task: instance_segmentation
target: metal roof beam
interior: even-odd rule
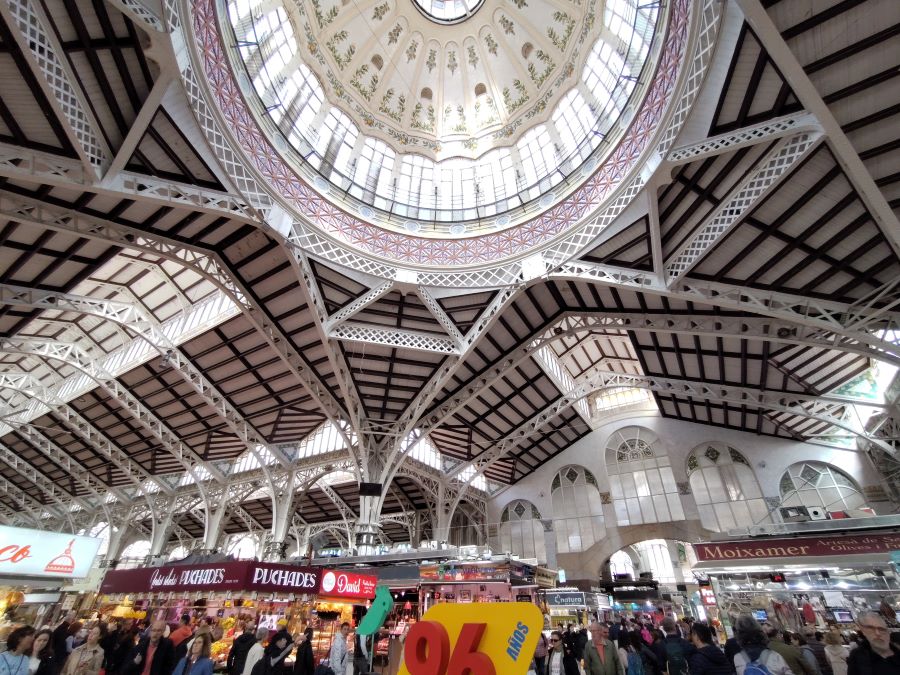
[[[165,27],[160,17],[142,0],[106,0],[112,5],[116,7],[134,21],[135,23],[142,24],[144,28],[148,28],[153,31],[162,33],[167,32]]]
[[[71,71],[65,52],[59,43],[51,23],[40,4],[33,0],[9,0],[0,4],[0,15],[10,28],[26,60],[44,89],[51,106],[64,127],[68,137],[85,166],[96,179],[110,164],[110,153],[107,145],[76,78]]]
[[[851,184],[896,255],[900,256],[900,222],[865,165],[819,92],[766,11],[758,0],[738,0],[737,3],[761,45],[790,86],[799,101],[817,120],[824,130],[829,145]]]
[[[166,357],[170,364],[194,390],[220,417],[259,461],[264,471],[269,472],[265,461],[257,448],[262,446],[285,467],[290,463],[288,457],[275,446],[268,446],[262,435],[240,415],[224,394],[196,367],[184,355],[153,316],[138,303],[94,299],[89,297],[6,284],[0,284],[0,303],[44,309],[68,310],[96,316],[118,324],[152,346],[160,356]]]
[[[138,490],[143,490],[147,481],[154,483],[163,492],[172,494],[173,488],[162,479],[151,475],[139,464],[135,462],[120,448],[114,444],[92,424],[66,403],[50,389],[42,385],[39,380],[29,373],[0,372],[0,389],[11,389],[25,394],[30,398],[27,410],[8,411],[0,414],[0,418],[12,424],[17,422],[26,423],[48,413],[52,413],[67,423],[69,428],[82,438],[96,452],[100,453],[127,477]],[[4,426],[0,424],[0,436],[6,433]]]
[[[741,221],[769,192],[803,160],[822,138],[821,131],[803,133],[779,140],[772,149],[761,158],[739,184],[721,200],[718,207],[700,224],[681,246],[668,257],[665,266],[665,283],[670,286],[675,284],[681,279]]]
[[[751,288],[687,278],[667,289],[659,287],[652,274],[580,261],[575,261],[561,266],[549,275],[549,279],[572,279],[586,281],[679,300],[771,317],[795,324],[821,330],[864,343],[872,347],[878,358],[896,361],[900,356],[900,345],[876,336],[873,331],[893,331],[900,328],[900,315],[892,310],[894,303],[885,308],[867,309],[862,305]]]
[[[451,355],[459,355],[459,345],[449,337],[431,333],[394,328],[386,328],[369,324],[347,321],[334,326],[329,332],[329,336],[335,339],[372,344],[376,344],[421,351]]]
[[[10,353],[25,354],[42,358],[61,361],[75,368],[94,380],[114,398],[120,402],[125,410],[133,417],[174,457],[182,464],[186,471],[197,478],[195,471],[199,467],[207,471],[215,479],[225,481],[225,475],[215,466],[206,462],[189,447],[136,397],[122,385],[96,361],[74,344],[24,337],[0,337],[0,353]]]

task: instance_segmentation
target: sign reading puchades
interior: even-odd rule
[[[93,564],[102,540],[96,538],[28,529],[0,526],[0,574],[30,577],[82,578],[87,576]]]
[[[159,567],[108,571],[101,585],[100,592],[105,594],[122,593],[142,593],[204,591],[258,591],[313,594],[318,593],[322,569],[248,561],[230,561],[226,562],[191,565],[174,565]]]
[[[337,598],[364,599],[369,600],[375,597],[377,584],[377,577],[336,570],[324,570],[322,574],[320,595]]]
[[[876,533],[871,534],[841,535],[784,539],[766,539],[702,543],[693,545],[698,561],[704,562],[737,561],[792,558],[790,559],[841,555],[884,554],[886,561],[890,552],[900,549],[900,534]]]

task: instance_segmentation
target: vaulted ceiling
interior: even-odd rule
[[[727,2],[719,9],[716,50],[682,132],[640,193],[580,252],[511,283],[440,287],[421,282],[390,261],[393,278],[350,267],[281,237],[275,215],[257,210],[202,129],[186,88],[191,86],[166,23],[173,3],[150,0],[13,0],[0,8],[0,518],[8,522],[78,529],[159,495],[185,495],[173,537],[204,538],[204,500],[225,484],[233,487],[225,531],[273,528],[271,497],[258,492],[294,471],[293,486],[339,469],[350,474],[332,485],[314,480],[291,504],[298,523],[336,523],[359,512],[358,479],[390,484],[382,512],[401,514],[435,507],[434,481],[464,485],[483,474],[488,492],[516,482],[590,432],[603,416],[584,404],[599,390],[648,389],[661,416],[802,441],[840,433],[851,400],[835,391],[880,360],[900,365],[895,339],[900,268],[900,5],[892,0]],[[341,442],[316,455],[304,442],[329,423]],[[412,453],[409,434],[426,439],[440,456]],[[403,539],[407,530],[397,521],[384,524],[389,537]],[[483,501],[486,492],[473,485],[468,496]]]

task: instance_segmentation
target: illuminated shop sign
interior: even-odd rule
[[[319,586],[321,570],[314,568],[246,561],[231,561],[227,562],[196,565],[173,565],[154,568],[143,568],[128,570],[114,570],[107,573],[101,585],[100,592],[106,594],[116,593],[206,591],[262,591],[296,593],[317,593]]]
[[[334,570],[326,570],[322,575],[320,594],[324,596],[343,598],[370,599],[374,598],[378,579],[373,576],[363,575]]]
[[[0,526],[0,574],[31,577],[83,578],[87,576],[95,560],[101,541],[97,538],[19,528]]]

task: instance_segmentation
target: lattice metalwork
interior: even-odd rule
[[[712,137],[693,144],[672,149],[666,158],[671,163],[682,163],[759,143],[764,141],[773,140],[791,134],[795,134],[802,129],[820,129],[813,116],[804,111],[798,113],[739,129],[733,132]]]
[[[168,452],[182,464],[186,471],[197,478],[196,467],[202,467],[218,480],[225,480],[224,474],[216,467],[205,462],[139,400],[123,386],[95,360],[74,344],[20,337],[0,338],[0,352],[27,354],[64,362],[78,369],[93,379],[118,401],[134,418],[152,434]]]
[[[758,163],[745,181],[731,192],[707,220],[702,223],[682,247],[670,257],[665,266],[666,279],[670,284],[679,279],[709,250],[717,244],[729,230],[745,216],[756,203],[814,147],[822,137],[821,133],[812,132],[794,136],[781,142]]]
[[[214,409],[250,451],[259,460],[263,470],[267,472],[266,459],[259,453],[258,446],[267,446],[261,434],[241,416],[224,395],[186,358],[169,338],[164,327],[138,303],[105,300],[65,293],[20,287],[11,285],[0,285],[0,303],[46,309],[66,310],[89,315],[94,315],[121,325],[147,342],[176,369],[209,406]],[[284,465],[288,464],[288,458],[276,448],[268,448],[269,452]]]
[[[68,453],[58,446],[31,425],[17,426],[17,432],[22,436],[36,449],[60,468],[66,471],[73,480],[95,498],[96,503],[92,504],[86,500],[75,498],[74,501],[84,508],[97,507],[105,510],[107,495],[111,494],[118,499],[128,499],[120,490],[106,485],[70,457]],[[42,489],[55,495],[55,487],[53,483],[45,479],[43,483],[36,481],[32,481]],[[16,457],[9,449],[0,445],[4,452],[4,461],[10,462],[5,457]],[[65,495],[71,499],[72,495]]]
[[[658,155],[664,157],[682,128],[704,81],[708,67],[714,52],[722,15],[722,4],[714,0],[706,0],[698,14],[699,28],[686,81],[667,128],[657,147]]]
[[[371,289],[356,299],[342,307],[332,315],[329,315],[325,323],[326,329],[330,330],[338,324],[350,318],[363,309],[387,294],[394,289],[395,285],[394,281],[386,281],[381,284]]]
[[[11,24],[17,26],[20,32],[17,37],[22,43],[24,53],[30,57],[45,80],[51,100],[55,101],[68,125],[76,148],[98,173],[106,169],[110,161],[105,144],[95,131],[95,124],[79,93],[72,84],[75,80],[69,71],[60,47],[52,35],[52,30],[46,27],[47,20],[37,3],[30,0],[9,0],[0,6],[0,11]]]
[[[165,32],[165,28],[161,19],[140,0],[109,0],[112,4],[120,9],[127,14],[133,19],[154,31],[159,32]]]
[[[385,345],[408,349],[446,354],[459,354],[458,347],[452,339],[442,336],[395,328],[381,328],[371,325],[352,322],[345,322],[331,329],[330,336],[337,339]]]
[[[332,390],[291,346],[291,342],[283,332],[252,299],[251,294],[224,271],[224,267],[213,254],[193,249],[181,243],[150,235],[112,222],[71,211],[51,207],[41,202],[0,192],[0,215],[22,222],[34,223],[54,229],[78,234],[131,249],[153,253],[165,259],[175,261],[218,286],[243,310],[243,314],[254,326],[321,407],[327,418],[337,425],[347,444],[351,445],[344,423],[347,419],[345,410],[334,395]]]

